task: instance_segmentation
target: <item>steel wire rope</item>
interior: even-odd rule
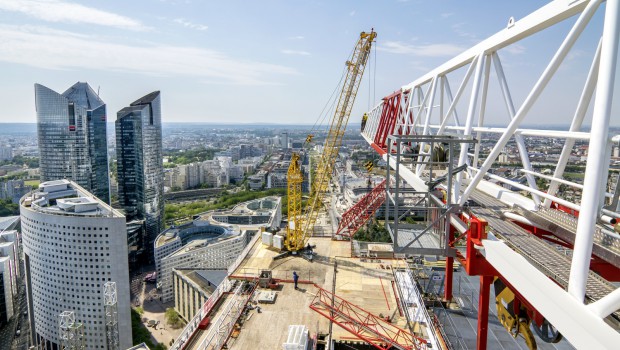
[[[333,109],[336,102],[335,95],[338,90],[340,90],[348,68],[346,63],[342,70],[341,76],[339,81],[332,92],[322,109],[314,124],[308,133],[312,135],[322,127],[325,120],[330,113]],[[351,57],[356,47],[355,45],[347,57]],[[304,143],[304,148],[306,147],[307,139]],[[330,106],[329,109],[325,110]],[[331,100],[331,105],[329,104]]]

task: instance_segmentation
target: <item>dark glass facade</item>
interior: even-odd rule
[[[138,251],[143,252],[148,260],[153,260],[153,242],[163,228],[164,203],[163,198],[163,169],[162,146],[161,111],[160,91],[156,91],[137,100],[117,113],[116,128],[117,161],[119,192],[119,203],[124,209],[128,222],[134,220],[144,220],[145,233],[143,239],[138,239],[131,237],[132,244],[139,244]]]
[[[64,179],[73,180],[105,202],[110,203],[108,168],[106,122],[106,105],[97,95],[87,83],[78,82],[62,94],[56,92],[40,84],[35,84],[35,99],[37,115],[38,139],[40,155],[40,163],[41,181],[46,181]]]

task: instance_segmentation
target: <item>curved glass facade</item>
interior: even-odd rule
[[[35,98],[37,117],[38,139],[40,155],[40,163],[41,181],[47,181],[63,179],[73,180],[108,204],[110,200],[109,189],[106,124],[106,106],[87,83],[78,82],[62,94],[56,92],[40,84],[35,84]]]

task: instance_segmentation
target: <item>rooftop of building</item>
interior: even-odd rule
[[[97,108],[104,104],[96,92],[92,89],[88,83],[84,82],[77,82],[63,93],[62,96],[87,109],[88,110],[92,110]]]
[[[130,104],[130,106],[132,106],[143,105],[151,102],[155,99],[160,96],[160,91],[154,91],[138,99]]]
[[[217,287],[226,277],[228,273],[226,269],[202,269],[198,270],[190,269],[174,269],[175,272],[183,277],[189,281],[201,290],[205,291],[207,294],[211,294]]]
[[[150,350],[150,349],[145,343],[141,343],[141,344],[136,345],[126,350]]]
[[[346,241],[335,241],[328,237],[312,237],[308,243],[316,245],[313,263],[298,257],[289,257],[279,260],[272,260],[278,252],[258,241],[241,264],[232,274],[232,278],[257,277],[261,270],[271,270],[274,278],[279,280],[283,287],[275,291],[277,295],[274,304],[260,304],[261,312],[246,318],[238,336],[228,341],[229,349],[243,349],[252,348],[271,349],[280,348],[287,339],[288,325],[306,325],[311,333],[324,332],[329,328],[329,320],[313,310],[309,307],[319,291],[318,286],[329,292],[334,291],[335,295],[373,314],[391,318],[393,325],[406,329],[406,320],[404,316],[400,316],[393,281],[393,268],[405,267],[403,260],[377,259],[361,259],[351,257],[351,243]],[[333,338],[336,342],[349,343],[363,343],[350,333],[334,324],[333,329]],[[293,270],[299,275],[299,289],[295,290],[292,281]],[[270,336],[264,336],[268,329]]]
[[[182,244],[186,245],[186,248],[207,244],[212,241],[227,237],[237,236],[240,232],[233,230],[232,226],[228,225],[214,225],[200,220],[196,220],[179,226],[172,226],[159,234],[155,241],[155,248],[159,247],[177,238],[181,239]]]
[[[0,217],[0,231],[9,230],[14,228],[19,223],[20,217],[21,216],[9,216],[5,217]]]
[[[54,180],[52,181],[42,182],[37,190],[31,192],[21,198],[20,205],[24,208],[29,208],[32,210],[57,215],[69,216],[120,217],[124,216],[120,212],[114,209],[74,182],[67,180]]]

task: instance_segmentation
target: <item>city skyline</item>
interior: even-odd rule
[[[538,3],[504,2],[478,6],[457,2],[392,1],[378,5],[367,2],[290,3],[273,0],[267,4],[201,3],[186,1],[135,2],[92,2],[81,4],[76,1],[42,0],[4,1],[0,2],[0,34],[8,51],[0,60],[0,66],[7,75],[0,85],[7,99],[0,116],[0,123],[15,120],[34,121],[34,113],[27,101],[32,98],[32,91],[26,82],[38,81],[47,86],[67,85],[77,81],[89,81],[113,111],[123,107],[126,96],[139,96],[143,91],[164,90],[167,97],[163,106],[164,122],[196,122],[277,123],[314,124],[338,81],[345,61],[360,31],[367,31],[374,27],[378,33],[377,50],[372,55],[367,78],[362,82],[357,103],[353,110],[351,122],[356,122],[360,116],[396,87],[409,83],[426,71],[443,63],[506,25],[511,16],[518,20],[538,7]],[[555,29],[499,51],[504,61],[507,78],[523,88],[533,85],[536,72],[531,72],[532,64],[547,59],[560,44],[561,30],[568,29],[570,22]],[[580,40],[561,69],[566,73],[551,84],[556,87],[552,100],[558,102],[534,108],[532,115],[545,115],[550,123],[564,123],[570,110],[562,101],[578,97],[562,94],[562,87],[583,80],[599,34],[590,31]],[[492,95],[487,120],[505,123],[504,108]],[[514,96],[516,103],[525,98],[517,92]],[[593,21],[602,24],[602,16],[598,13]]]

